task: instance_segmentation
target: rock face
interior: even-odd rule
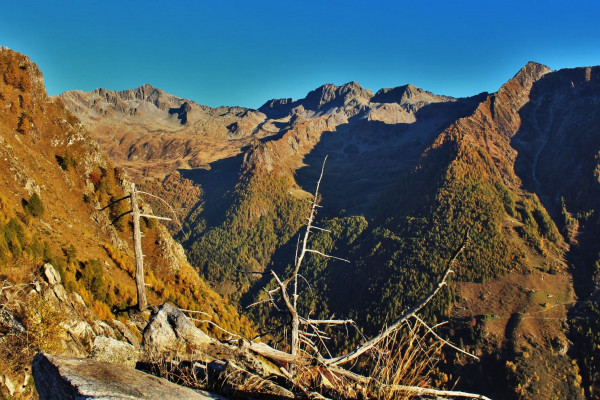
[[[59,274],[57,272],[52,265],[48,263],[44,265],[44,273],[48,282],[49,285],[53,286],[61,283],[61,278]]]
[[[135,369],[135,367],[140,355],[139,350],[130,344],[111,338],[103,336],[96,336],[92,347],[91,358],[100,361],[124,365]]]
[[[137,337],[133,333],[125,324],[120,321],[116,320],[112,320],[111,322],[115,329],[122,335],[124,339],[136,349],[140,347],[140,343]]]
[[[158,353],[169,352],[173,351],[182,354],[187,354],[192,349],[196,349],[201,348],[213,342],[213,339],[197,328],[191,323],[183,313],[171,304],[167,303],[161,307],[148,324],[143,334],[144,339],[143,343],[145,351],[151,354]]]
[[[140,342],[133,332],[124,324],[117,320],[109,321],[110,325],[103,321],[97,320],[95,315],[88,309],[77,293],[67,293],[61,282],[60,275],[52,265],[47,263],[43,268],[43,272],[48,284],[41,282],[35,285],[36,289],[48,303],[64,317],[61,326],[65,332],[62,341],[62,348],[72,355],[83,357],[90,355],[99,360],[134,366],[139,357]],[[23,329],[19,324],[12,330],[18,332]]]
[[[127,367],[89,359],[82,359],[66,358],[40,353],[34,358],[33,367],[33,373],[38,394],[42,400],[93,399],[154,399],[158,400],[171,399],[223,399],[222,397],[205,392],[196,391],[185,387],[179,386],[168,381]]]

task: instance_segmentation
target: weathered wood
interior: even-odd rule
[[[458,391],[444,390],[416,386],[402,385],[381,385],[386,389],[395,391],[412,393],[416,395],[424,395],[443,396],[460,397],[487,400],[492,400],[487,397],[479,394]],[[290,354],[273,348],[264,343],[257,343],[247,342],[243,344],[251,351],[266,358],[277,361],[297,364],[308,364],[309,360],[303,357],[295,357]],[[372,382],[372,378],[366,377],[352,372],[340,367],[332,366],[326,366],[330,371],[363,384],[368,384]],[[324,359],[316,359],[316,363],[322,363]]]
[[[341,325],[350,324],[352,325],[356,323],[352,319],[344,320],[331,319],[327,320],[318,320],[302,318],[301,317],[300,321],[302,324],[315,325]]]
[[[294,360],[298,360],[299,356],[300,334],[300,327],[301,323],[307,324],[315,330],[316,335],[322,342],[322,338],[315,326],[323,322],[317,322],[314,324],[309,323],[307,319],[300,317],[297,306],[298,298],[298,282],[299,272],[303,261],[307,253],[313,253],[328,258],[349,262],[345,259],[329,255],[317,250],[308,248],[308,240],[312,229],[327,231],[327,230],[313,226],[318,205],[320,187],[324,172],[325,164],[328,157],[325,157],[312,201],[304,235],[303,240],[298,242],[296,253],[294,269],[290,275],[285,280],[281,280],[274,270],[270,270],[277,283],[278,287],[267,292],[272,305],[276,308],[276,305],[272,295],[279,290],[286,308],[291,318],[290,354]],[[290,364],[290,372],[293,376],[295,361]],[[293,292],[290,294],[288,290],[290,284],[293,284]],[[347,322],[329,322],[328,320],[327,324],[343,324]],[[313,343],[310,343],[309,347],[314,350],[318,349]],[[310,342],[312,341],[306,336],[304,342]]]
[[[466,351],[458,347],[450,342],[446,340],[441,337],[419,317],[415,313],[414,317],[417,322],[418,322],[430,332],[437,340],[441,341],[445,345],[450,347],[456,351],[457,351],[465,355],[473,358],[479,361],[480,360],[477,356]]]
[[[295,269],[288,279],[282,283],[277,276],[276,278],[283,295],[285,304],[292,318],[291,328],[291,352],[292,356],[296,357],[298,353],[300,317],[297,311],[297,303],[298,295],[297,291],[298,285],[297,279],[301,265],[305,256],[308,251],[307,246],[311,228],[315,217],[318,201],[319,190],[327,157],[325,157],[315,191],[303,241],[302,242],[302,248],[300,253],[296,260]],[[294,283],[293,306],[287,297],[287,285],[293,281]]]
[[[143,256],[141,240],[140,221],[140,211],[138,205],[136,194],[135,184],[132,182],[130,195],[133,218],[133,238],[135,262],[135,276],[137,292],[138,304],[137,304],[139,311],[145,311],[147,308],[147,301],[144,282],[144,277]]]
[[[262,356],[269,359],[281,362],[297,364],[307,364],[309,360],[301,357],[291,355],[290,353],[284,352],[273,348],[264,343],[244,342],[244,346],[254,353]]]
[[[153,216],[155,215],[147,214],[140,214],[140,217],[142,217],[154,219],[169,221],[172,221],[172,219],[167,217]]]
[[[185,230],[184,232],[183,227],[179,220],[178,220],[176,212],[170,204],[160,197],[144,191],[137,190],[136,194],[144,194],[154,198],[158,200],[168,207],[171,211],[173,215],[174,219],[174,221],[180,226],[180,230],[184,233],[185,236]],[[162,219],[165,217],[162,217],[158,219]],[[170,221],[173,219],[167,219]],[[156,218],[158,217],[153,217]]]
[[[409,393],[416,395],[435,396],[438,398],[446,398],[447,396],[454,397],[460,397],[485,400],[492,400],[484,395],[473,393],[459,391],[445,390],[415,386],[394,384],[390,385],[382,384],[380,388],[398,392]],[[329,366],[328,368],[332,373],[340,375],[360,383],[364,385],[368,385],[374,382],[372,378],[360,375],[339,367]]]

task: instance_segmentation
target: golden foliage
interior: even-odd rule
[[[58,353],[63,350],[61,340],[64,336],[65,329],[61,327],[61,323],[65,320],[65,316],[56,310],[37,293],[34,293],[29,295],[25,304],[25,326],[27,330],[31,347],[37,351],[41,352]]]

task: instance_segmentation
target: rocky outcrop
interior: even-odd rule
[[[67,293],[62,283],[60,275],[52,265],[47,263],[43,267],[43,273],[47,282],[39,282],[35,285],[35,289],[39,292],[43,299],[47,302],[65,318],[60,324],[65,333],[62,339],[62,348],[66,349],[73,354],[81,356],[86,356],[91,349],[96,333],[88,321],[96,320],[96,318],[87,307],[79,295]],[[114,331],[109,327],[106,333],[110,335],[114,336]]]
[[[214,341],[202,331],[194,326],[180,310],[166,302],[151,319],[143,333],[143,345],[146,352],[152,354],[167,352],[173,352],[183,355],[191,353],[194,350],[200,349]]]
[[[19,335],[27,333],[24,327],[18,319],[6,308],[2,308],[0,311],[0,333],[6,333],[11,332]]]
[[[95,399],[154,399],[158,400],[171,399],[223,399],[222,397],[206,392],[198,391],[177,385],[168,381],[125,366],[89,359],[67,358],[41,353],[34,358],[33,365],[33,373],[37,391],[42,400]]]
[[[139,349],[130,344],[109,337],[101,336],[96,336],[91,351],[90,357],[98,361],[106,362],[123,365],[133,368],[135,367],[140,355]]]
[[[281,353],[262,343],[248,343],[240,339],[229,342],[221,342],[208,336],[191,322],[179,309],[167,303],[162,306],[151,318],[144,332],[143,350],[138,367],[159,374],[166,374],[180,382],[203,381],[202,388],[235,398],[245,399],[258,397],[290,399],[295,398],[294,388],[286,373],[282,371],[278,365],[268,361],[259,355]]]
[[[19,54],[18,68],[23,71],[26,71],[27,77],[19,77],[14,70],[9,69],[3,78],[3,81],[10,85],[14,85],[22,90],[26,91],[31,98],[37,101],[42,100],[46,100],[48,96],[47,96],[44,84],[43,74],[37,65],[32,62],[30,58]],[[0,46],[0,57],[14,57],[16,53],[12,50],[4,46]],[[21,103],[25,102],[23,98]]]
[[[69,354],[81,357],[86,357],[90,355],[104,361],[110,361],[133,366],[139,357],[140,341],[129,327],[119,320],[101,321],[87,307],[81,297],[76,293],[68,293],[63,286],[60,275],[52,265],[47,263],[41,269],[46,282],[35,282],[33,287],[49,305],[63,317],[60,326],[63,333],[60,338],[62,350]],[[5,325],[10,325],[13,332],[18,334],[24,332],[22,325],[7,313]]]
[[[181,106],[177,108],[173,108],[169,109],[169,114],[176,114],[178,119],[180,120],[181,125],[186,125],[188,120],[188,114],[192,109],[191,105],[186,101]]]
[[[48,302],[66,318],[61,325],[64,331],[63,348],[69,356],[38,354],[33,363],[35,384],[41,399],[126,398],[181,398],[216,399],[221,397],[179,386],[134,369],[139,364],[158,374],[168,371],[172,378],[190,382],[202,379],[202,387],[236,395],[250,389],[255,392],[283,398],[294,398],[291,391],[275,382],[264,380],[277,375],[285,381],[277,367],[256,357],[251,350],[220,342],[210,337],[192,323],[179,309],[168,303],[160,307],[151,317],[144,330],[142,344],[128,327],[119,320],[100,321],[83,305],[79,296],[65,292],[60,276],[51,264],[45,264],[42,271],[47,282],[39,282],[34,286]],[[9,380],[4,386],[16,392],[18,388]]]
[[[170,304],[164,304],[151,318],[144,332],[143,346],[139,348],[113,338],[102,336],[95,336],[89,358],[76,358],[46,354],[38,354],[33,361],[33,373],[37,390],[42,400],[50,399],[161,398],[222,398],[216,395],[179,386],[142,372],[146,371],[158,376],[165,376],[178,383],[219,393],[229,397],[243,399],[265,396],[269,398],[292,399],[296,397],[295,389],[287,374],[277,365],[261,357],[276,354],[286,354],[261,343],[245,343],[241,341],[221,342],[208,336],[198,328],[178,309]]]
[[[159,247],[162,253],[163,258],[171,273],[172,272],[177,272],[182,270],[187,263],[187,259],[183,248],[180,243],[176,242],[170,235],[166,228],[161,225],[158,228],[158,233],[156,243],[157,247]]]
[[[133,332],[122,322],[118,320],[113,320],[109,322],[119,334],[122,335],[123,339],[133,346],[136,349],[140,347],[140,342]]]

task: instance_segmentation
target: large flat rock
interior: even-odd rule
[[[171,399],[214,399],[225,400],[221,396],[180,386],[165,380],[122,365],[113,364],[89,359],[68,358],[47,354],[40,353],[35,356],[33,363],[33,372],[36,388],[42,400],[59,399],[152,399],[160,400]]]

